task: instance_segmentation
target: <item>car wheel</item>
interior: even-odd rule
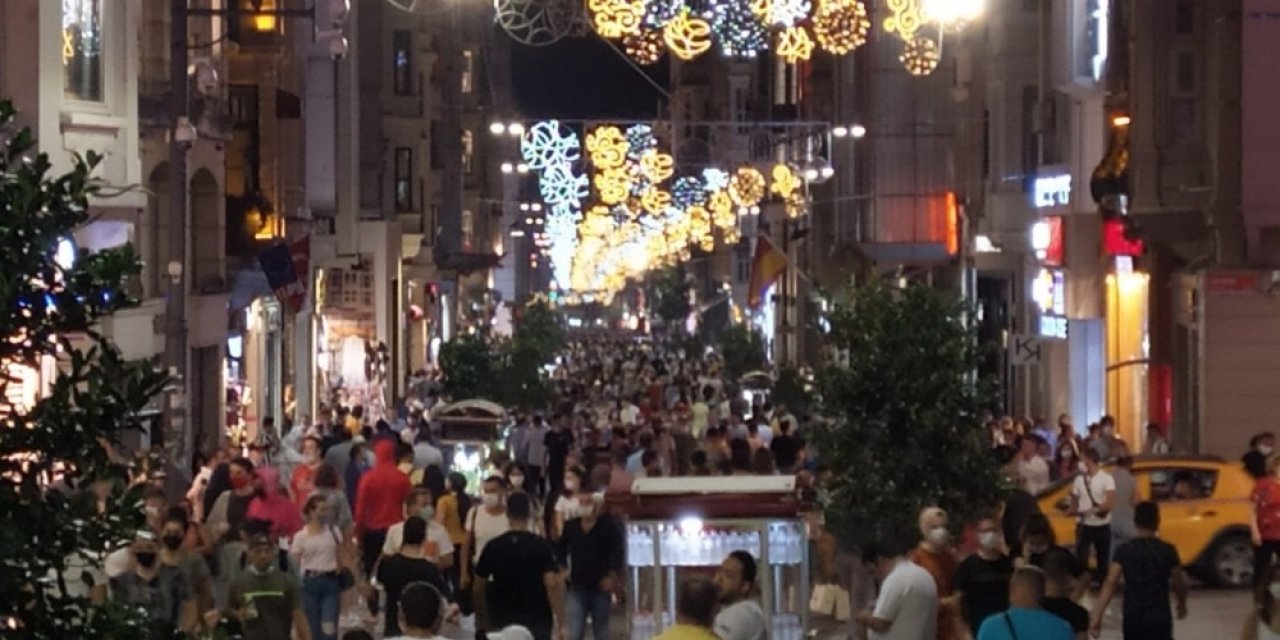
[[[1248,535],[1230,535],[1222,539],[1216,544],[1210,557],[1211,564],[1208,573],[1213,583],[1219,587],[1238,588],[1246,588],[1252,586],[1253,574],[1253,559],[1254,551]]]

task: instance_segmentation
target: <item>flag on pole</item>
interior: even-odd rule
[[[748,306],[752,308],[758,308],[762,302],[763,294],[787,268],[788,261],[784,253],[775,247],[766,235],[758,235],[750,273],[748,297]]]

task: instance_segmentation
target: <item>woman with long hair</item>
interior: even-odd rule
[[[436,522],[444,526],[456,549],[462,549],[468,538],[464,524],[472,505],[472,500],[467,491],[467,478],[460,473],[454,472],[447,476],[447,492],[442,492],[437,500],[435,517]],[[462,563],[468,560],[459,555],[446,573],[453,592],[458,593],[461,576],[460,572]]]

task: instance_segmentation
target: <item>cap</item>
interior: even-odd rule
[[[513,625],[496,632],[488,633],[487,636],[488,640],[534,640],[532,633],[527,628],[517,625]]]

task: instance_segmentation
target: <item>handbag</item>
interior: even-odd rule
[[[335,543],[335,553],[338,565],[337,574],[340,590],[346,591],[355,585],[355,578],[353,570],[351,568],[353,564],[350,557],[350,552],[348,546],[343,544],[336,530],[330,526],[329,531]]]

